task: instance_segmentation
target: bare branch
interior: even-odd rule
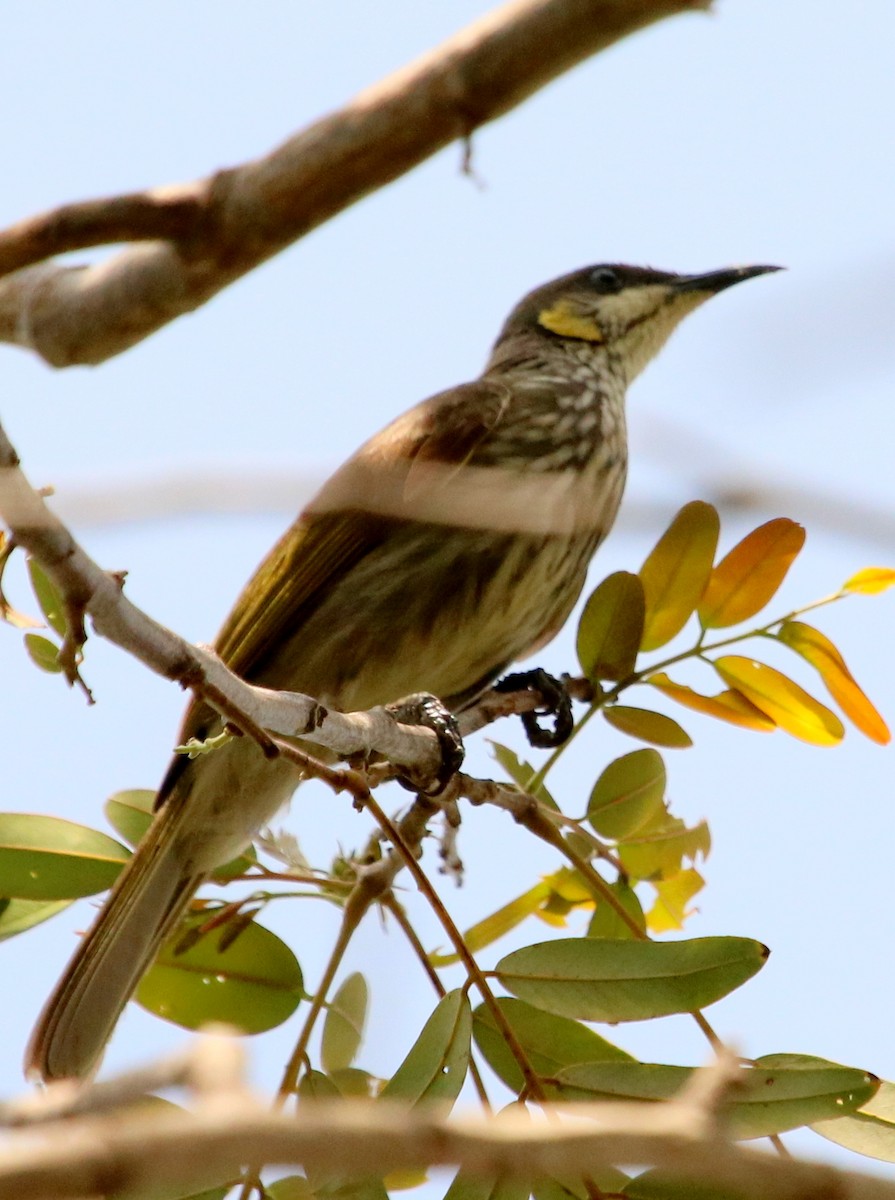
[[[69,619],[82,631],[81,641],[69,636],[68,656],[73,663],[83,643],[83,617],[90,615],[96,633],[124,649],[153,671],[188,688],[215,708],[225,719],[258,741],[264,751],[274,756],[285,748],[268,734],[295,737],[308,736],[341,759],[378,755],[420,780],[433,779],[443,765],[437,735],[427,728],[398,723],[386,708],[347,714],[328,709],[309,696],[252,686],[233,674],[209,647],[193,645],[137,608],[122,592],[122,579],[105,571],[89,557],[21,471],[16,452],[0,426],[0,517],[9,527],[16,544],[38,560],[63,595]],[[540,703],[537,693],[524,691],[494,697],[487,692],[480,708],[469,709],[461,718],[461,733],[470,733],[500,716],[529,711]],[[74,664],[68,678],[78,682]],[[341,772],[342,786],[348,786],[346,774]]]
[[[662,1103],[557,1104],[543,1115],[516,1107],[495,1115],[448,1115],[442,1110],[376,1102],[303,1103],[298,1117],[265,1109],[246,1089],[239,1053],[220,1037],[199,1040],[190,1052],[105,1084],[86,1086],[76,1102],[51,1088],[46,1097],[5,1105],[6,1112],[30,1111],[38,1124],[6,1138],[0,1161],[0,1200],[54,1200],[177,1185],[196,1188],[236,1177],[245,1161],[344,1171],[345,1163],[362,1163],[365,1173],[377,1174],[441,1164],[456,1166],[474,1175],[529,1178],[586,1175],[608,1165],[638,1164],[659,1167],[675,1176],[771,1200],[804,1200],[815,1195],[847,1200],[895,1200],[895,1182],[812,1163],[778,1157],[730,1142],[717,1127],[718,1107],[738,1078],[731,1061],[722,1061],[697,1074],[678,1098]],[[139,1120],[128,1119],[125,1106],[142,1098],[145,1083],[189,1086],[196,1100],[192,1111],[142,1110]],[[110,1086],[123,1109],[109,1112]]]
[[[22,473],[15,450],[0,427],[0,513],[18,545],[39,560],[73,611],[91,616],[96,632],[124,649],[154,671],[191,689],[233,722],[244,716],[250,736],[255,727],[289,737],[313,734],[314,741],[332,749],[340,758],[376,753],[401,766],[432,776],[440,767],[441,757],[436,736],[432,731],[398,724],[383,708],[356,714],[341,714],[325,708],[309,697],[251,686],[232,674],[209,648],[192,645],[135,607],[122,592],[121,580],[102,570],[83,550]]]
[[[672,14],[708,8],[708,0],[512,0],[294,137],[264,157],[198,181],[153,189],[144,193],[71,204],[19,223],[0,236],[0,340],[32,349],[52,365],[95,364],[118,354],[174,319],[196,309],[223,288],[369,192],[389,183],[456,139],[467,141],[474,130],[510,110],[552,79],[626,35]],[[102,263],[74,268],[42,263],[53,254],[123,241],[141,243]]]

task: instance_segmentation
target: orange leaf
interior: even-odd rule
[[[856,682],[836,646],[820,631],[802,622],[788,621],[782,625],[777,635],[779,639],[814,666],[834,699],[857,728],[869,738],[880,744],[887,744],[892,738],[884,720]]]
[[[667,643],[683,628],[702,597],[711,574],[720,526],[717,512],[711,505],[701,501],[695,501],[683,506],[642,566],[639,574],[643,584],[646,606],[645,623],[641,646],[642,650],[653,650]]]
[[[682,705],[691,709],[741,727],[759,731],[773,731],[777,723],[753,704],[741,693],[736,690],[728,690],[714,696],[704,696],[683,685],[675,683],[664,673],[658,673],[647,678],[645,682],[655,687]]]
[[[692,745],[692,740],[686,732],[678,723],[668,716],[649,710],[619,705],[602,709],[603,715],[607,722],[620,731],[647,742],[669,748],[686,748]]]
[[[843,585],[841,591],[846,592],[864,594],[874,594],[884,591],[895,584],[895,570],[889,568],[871,567],[860,570]]]
[[[577,654],[584,673],[592,680],[622,681],[633,671],[641,641],[644,616],[644,597],[640,578],[628,572],[619,571],[603,580],[588,599],[580,620],[577,635]]]
[[[805,532],[801,526],[786,518],[777,518],[755,529],[733,548],[713,571],[698,611],[703,628],[721,628],[739,623],[753,616],[765,606],[780,586],[792,562],[804,544]]]
[[[730,655],[719,658],[712,664],[725,682],[739,691],[749,700],[774,720],[778,726],[795,737],[815,745],[832,745],[842,741],[844,729],[838,717],[786,676],[767,665],[741,656]]]

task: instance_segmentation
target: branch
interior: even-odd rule
[[[764,1200],[800,1200],[813,1196],[834,1196],[839,1200],[895,1200],[895,1182],[813,1163],[781,1158],[730,1142],[719,1129],[724,1102],[738,1078],[730,1060],[723,1058],[697,1075],[678,1097],[663,1103],[556,1104],[544,1116],[516,1107],[495,1115],[448,1115],[436,1107],[408,1108],[383,1102],[302,1103],[298,1116],[268,1111],[247,1091],[238,1043],[218,1037],[201,1038],[188,1054],[111,1082],[122,1109],[109,1112],[109,1085],[93,1085],[60,1098],[56,1084],[43,1096],[3,1106],[20,1131],[5,1138],[0,1161],[0,1200],[55,1200],[171,1186],[198,1188],[235,1179],[246,1160],[344,1173],[345,1163],[362,1163],[365,1175],[447,1164],[481,1177],[566,1178],[590,1174],[608,1165],[639,1164]],[[141,1110],[138,1120],[124,1106],[141,1098],[145,1080],[191,1087],[195,1101],[192,1110]]]
[[[594,53],[646,25],[678,12],[707,9],[709,0],[512,0],[290,139],[264,157],[201,180],[152,189],[147,192],[71,204],[24,221],[0,234],[0,314],[0,339],[31,349],[52,365],[96,364],[124,351],[165,324],[199,307],[223,288],[368,193],[391,182],[456,139],[468,139],[477,128],[509,111],[545,84]],[[141,243],[102,263],[83,266],[38,265],[53,254],[119,242]]]
[[[210,648],[191,644],[143,612],[124,595],[122,579],[103,570],[84,551],[23,474],[16,451],[0,425],[0,518],[7,524],[15,543],[38,560],[64,597],[70,628],[83,629],[83,615],[90,615],[96,633],[119,646],[156,673],[176,681],[215,708],[225,719],[255,738],[270,756],[279,753],[281,748],[261,731],[287,737],[311,737],[314,743],[326,746],[340,759],[378,755],[422,781],[433,779],[443,766],[437,735],[427,728],[401,724],[384,708],[345,714],[325,707],[311,697],[253,686],[232,673]],[[471,709],[461,717],[461,733],[471,732],[497,717],[534,709],[541,702],[536,692],[521,692],[492,698],[487,693],[480,708]],[[76,682],[76,662],[83,638],[63,646],[59,659],[70,663],[69,682]]]

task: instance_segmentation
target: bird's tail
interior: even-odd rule
[[[171,932],[205,876],[185,873],[168,822],[157,818],[114,886],[112,893],[83,939],[43,1009],[31,1037],[25,1056],[26,1075],[47,1080],[86,1077],[95,1069],[119,1017],[166,936]]]

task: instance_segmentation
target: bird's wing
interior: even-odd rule
[[[403,415],[365,445],[334,476],[269,553],[243,591],[216,638],[215,649],[225,663],[238,674],[252,682],[272,654],[299,629],[332,584],[383,542],[394,525],[412,517],[413,500],[404,500],[404,487],[416,459],[456,464],[468,461],[499,424],[506,406],[507,388],[487,381],[475,381],[434,396]],[[201,736],[211,712],[206,705],[194,702],[185,714],[181,738]]]

